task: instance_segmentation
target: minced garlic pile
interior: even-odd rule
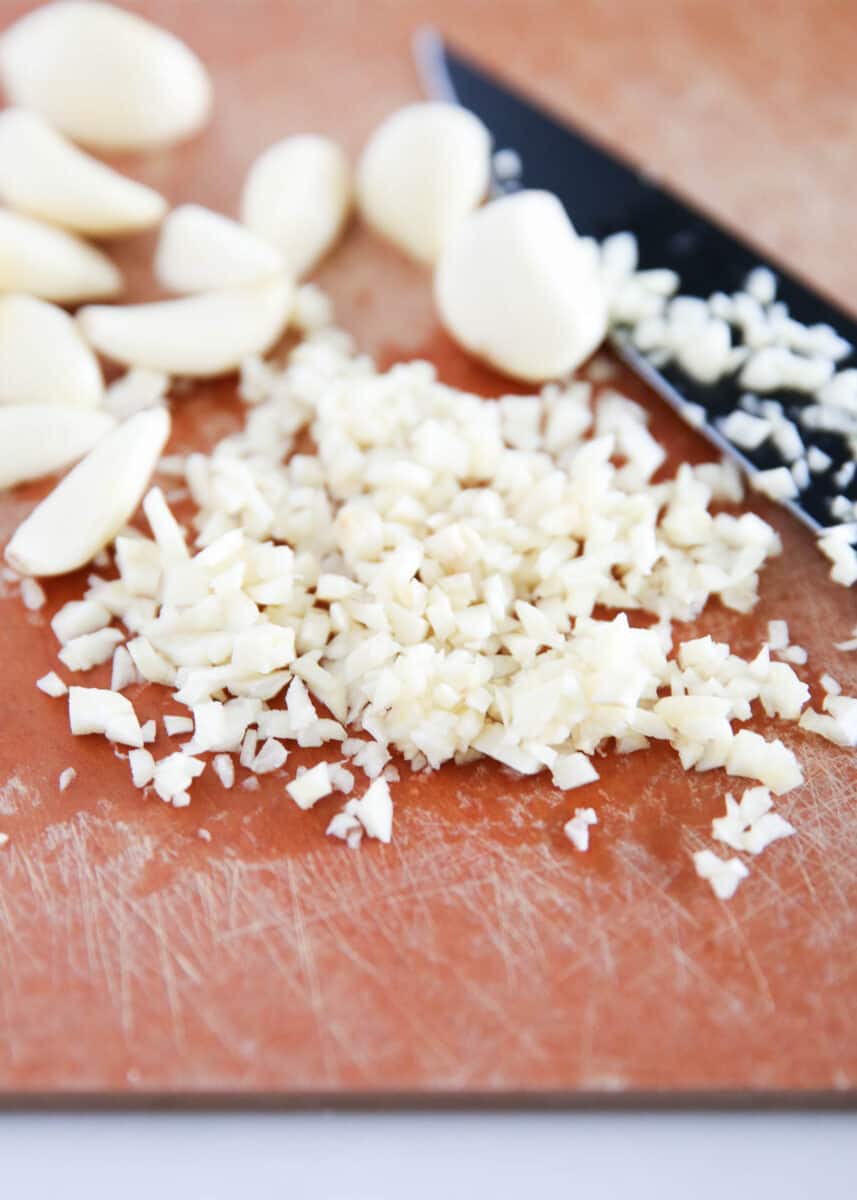
[[[127,527],[115,540],[116,580],[92,576],[85,597],[53,618],[64,666],[76,671],[113,657],[113,691],[73,687],[69,696],[73,732],[98,732],[131,749],[132,780],[181,807],[210,755],[221,783],[232,786],[236,759],[260,775],[287,766],[289,744],[332,747],[330,759],[290,780],[287,793],[304,809],[334,791],[351,792],[356,768],[375,781],[361,800],[350,800],[328,830],[355,845],[364,831],[388,840],[392,832],[391,755],[397,751],[415,771],[485,755],[522,773],[549,772],[555,787],[573,789],[599,778],[593,756],[612,740],[620,753],[644,749],[652,739],[669,741],[686,769],[724,769],[763,785],[754,792],[783,794],[803,782],[793,751],[744,727],[756,699],[769,716],[798,721],[810,691],[784,658],[801,659],[781,621],[750,662],[708,637],[675,643],[672,622],[692,619],[714,598],[742,613],[756,604],[759,570],[780,549],[776,533],[756,515],[726,510],[742,499],[741,479],[732,464],[682,465],[674,477],[653,483],[666,455],[647,429],[644,411],[619,393],[579,381],[493,402],[444,386],[426,362],[402,363],[381,374],[333,325],[322,293],[306,285],[298,305],[306,335],[282,367],[256,359],[245,363],[240,388],[248,410],[243,430],[178,464],[197,507],[193,545],[157,487],[143,501],[151,537]],[[143,678],[173,689],[177,712],[166,718],[168,734],[188,737],[178,751],[155,763],[124,687]],[[792,828],[768,818],[746,844],[740,840],[767,811],[764,804],[718,838],[751,853]],[[720,895],[732,892],[742,876],[708,851],[696,866]],[[857,740],[848,697],[829,695],[842,711],[814,715],[846,745]],[[566,829],[571,842],[585,850],[595,812],[579,808]],[[309,433],[317,453],[294,453],[295,440]],[[54,674],[39,683],[52,695],[65,687]]]

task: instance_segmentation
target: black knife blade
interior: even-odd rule
[[[728,294],[740,291],[749,272],[760,264],[770,267],[778,278],[778,297],[801,324],[828,324],[853,347],[857,345],[857,322],[820,293],[698,209],[601,146],[589,136],[540,107],[449,46],[434,30],[420,30],[415,40],[415,56],[426,90],[435,98],[455,101],[478,115],[493,135],[495,147],[513,149],[521,159],[523,186],[546,189],[560,197],[578,233],[599,239],[629,229],[637,238],[640,269],[669,268],[681,277],[681,294],[705,297],[719,291]],[[674,364],[655,365],[622,334],[614,338],[615,349],[659,394],[681,413],[688,403],[702,407],[707,417],[703,432],[720,448],[737,457],[749,472],[787,465],[770,440],[750,451],[740,449],[725,439],[714,423],[737,409],[745,391],[732,376],[711,385],[700,384]],[[844,487],[836,481],[837,470],[854,457],[841,434],[815,430],[803,438],[829,455],[832,466],[811,476],[810,485],[785,505],[816,532],[842,520],[831,512],[832,501],[843,493],[851,502],[857,500],[857,476]],[[765,397],[779,401],[790,420],[813,399],[805,393],[783,390]],[[854,350],[838,369],[854,366]]]

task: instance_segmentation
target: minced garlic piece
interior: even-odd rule
[[[709,882],[712,890],[719,899],[726,900],[731,899],[741,881],[750,874],[747,868],[736,856],[724,861],[709,850],[700,850],[693,855],[694,864],[697,875]]]
[[[306,809],[312,808],[317,801],[330,794],[332,787],[326,762],[322,762],[300,774],[296,778],[286,785],[286,789],[299,808]]]
[[[589,827],[597,823],[597,816],[593,808],[577,808],[572,818],[565,824],[564,829],[565,836],[569,839],[578,851],[583,852],[587,851],[589,846]]]

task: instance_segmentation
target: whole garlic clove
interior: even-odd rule
[[[237,369],[243,360],[251,356],[264,354],[279,338],[287,325],[293,305],[294,289],[291,282],[281,277],[250,287],[212,292],[170,301],[126,306],[90,306],[79,310],[78,321],[85,337],[94,348],[106,357],[129,366],[144,367],[171,375],[191,377],[214,377]]]
[[[6,488],[26,480],[38,478],[68,466],[90,451],[97,442],[116,425],[110,414],[95,410],[82,410],[64,406],[36,404],[10,405],[0,408],[0,488]]]
[[[0,293],[9,292],[24,293],[63,304],[111,297],[122,291],[122,276],[114,264],[100,251],[73,235],[37,220],[0,208]]]
[[[165,289],[180,293],[191,293],[250,285],[284,272],[283,258],[275,248],[238,223],[209,209],[193,204],[186,204],[173,209],[162,225],[155,257],[155,275]]]
[[[101,439],[82,461],[77,464],[19,526],[6,548],[5,557],[10,566],[27,576],[54,576],[74,571],[88,562],[107,545],[134,513],[149,483],[170,432],[170,416],[166,408],[155,408],[135,415]]]
[[[31,296],[11,294],[0,298],[0,413],[4,405],[43,405],[91,408],[101,404],[104,396],[103,380],[97,359],[82,337],[74,320],[61,308]]]
[[[108,386],[105,393],[104,406],[106,410],[118,419],[124,419],[138,412],[164,402],[169,391],[171,382],[170,377],[163,372],[134,367],[127,371]]]
[[[490,179],[491,136],[478,117],[453,103],[427,102],[407,106],[390,115],[374,132],[364,150],[357,169],[357,195],[360,214],[369,226],[413,258],[433,264],[456,227],[486,196]]]
[[[192,136],[207,122],[213,104],[210,78],[200,60],[182,41],[139,16],[109,4],[84,0],[66,0],[37,8],[14,23],[0,39],[0,77],[11,103],[39,112],[66,135],[83,144],[110,150],[136,150],[167,144]]]
[[[268,148],[251,167],[242,192],[241,219],[251,231],[277,248],[283,257],[287,272],[296,278],[305,275],[330,249],[342,233],[350,210],[352,195],[350,168],[343,150],[330,139],[316,135],[301,135],[288,138]]]
[[[558,199],[552,193],[526,190],[501,198],[467,217],[452,237],[438,264],[435,277],[435,298],[440,317],[449,334],[466,349],[504,373],[526,382],[539,382],[567,374],[585,360],[603,340],[607,329],[607,303],[597,274]]]
[[[12,107],[0,113],[0,200],[12,209],[83,235],[107,237],[133,233],[157,225],[166,211],[166,202],[157,192],[113,170],[74,146],[36,113]]]

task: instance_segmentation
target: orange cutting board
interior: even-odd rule
[[[722,773],[685,774],[666,748],[599,761],[601,779],[584,794],[600,816],[588,855],[573,852],[561,827],[583,794],[563,795],[542,778],[520,779],[488,763],[403,779],[397,786],[394,844],[366,843],[357,854],[323,835],[333,803],[302,814],[284,794],[284,777],[262,779],[260,790],[224,792],[208,772],[194,789],[191,808],[177,812],[131,788],[126,765],[101,738],[72,739],[64,706],[32,686],[56,661],[49,616],[84,585],[81,576],[49,583],[47,608],[28,615],[11,586],[0,597],[0,828],[12,839],[0,853],[0,1087],[8,1093],[217,1094],[275,1093],[286,1096],[505,1095],[851,1091],[857,1072],[857,759],[823,742],[778,729],[804,762],[808,782],[779,803],[799,834],[762,854],[731,904],[719,903],[693,872],[690,852],[705,845],[728,783]],[[834,252],[827,220],[850,202],[857,171],[835,100],[845,64],[824,3],[792,4],[774,28],[742,4],[646,3],[615,17],[600,4],[419,4],[200,3],[159,1],[139,7],[187,39],[209,63],[217,86],[214,123],[192,144],[121,164],[177,202],[195,200],[234,214],[244,170],[263,147],[288,132],[316,130],[336,135],[354,152],[379,116],[419,94],[408,57],[408,35],[430,13],[465,45],[615,140],[627,139],[648,162],[755,232],[844,297],[854,284],[854,264]],[[427,276],[354,227],[321,274],[345,327],[382,360],[427,355],[449,380],[496,396],[506,385],[468,362],[437,330]],[[758,611],[746,618],[713,606],[686,634],[707,631],[751,654],[770,618],[784,618],[810,654],[809,679],[830,669],[852,693],[857,687],[857,660],[833,649],[857,620],[854,595],[832,585],[807,533],[778,511],[757,507],[783,534],[784,554],[765,571]],[[175,402],[176,448],[207,443],[238,419],[232,381],[193,390]],[[149,272],[153,240],[143,237],[115,248],[135,299],[155,295]],[[708,456],[706,444],[645,396],[674,462]],[[0,544],[45,489],[40,484],[0,496]],[[163,711],[163,697],[153,686],[132,696],[143,717]],[[0,2],[2,26],[28,6]],[[57,776],[70,765],[78,776],[61,795]],[[799,153],[813,170],[796,175]],[[763,138],[750,146],[747,123]]]

